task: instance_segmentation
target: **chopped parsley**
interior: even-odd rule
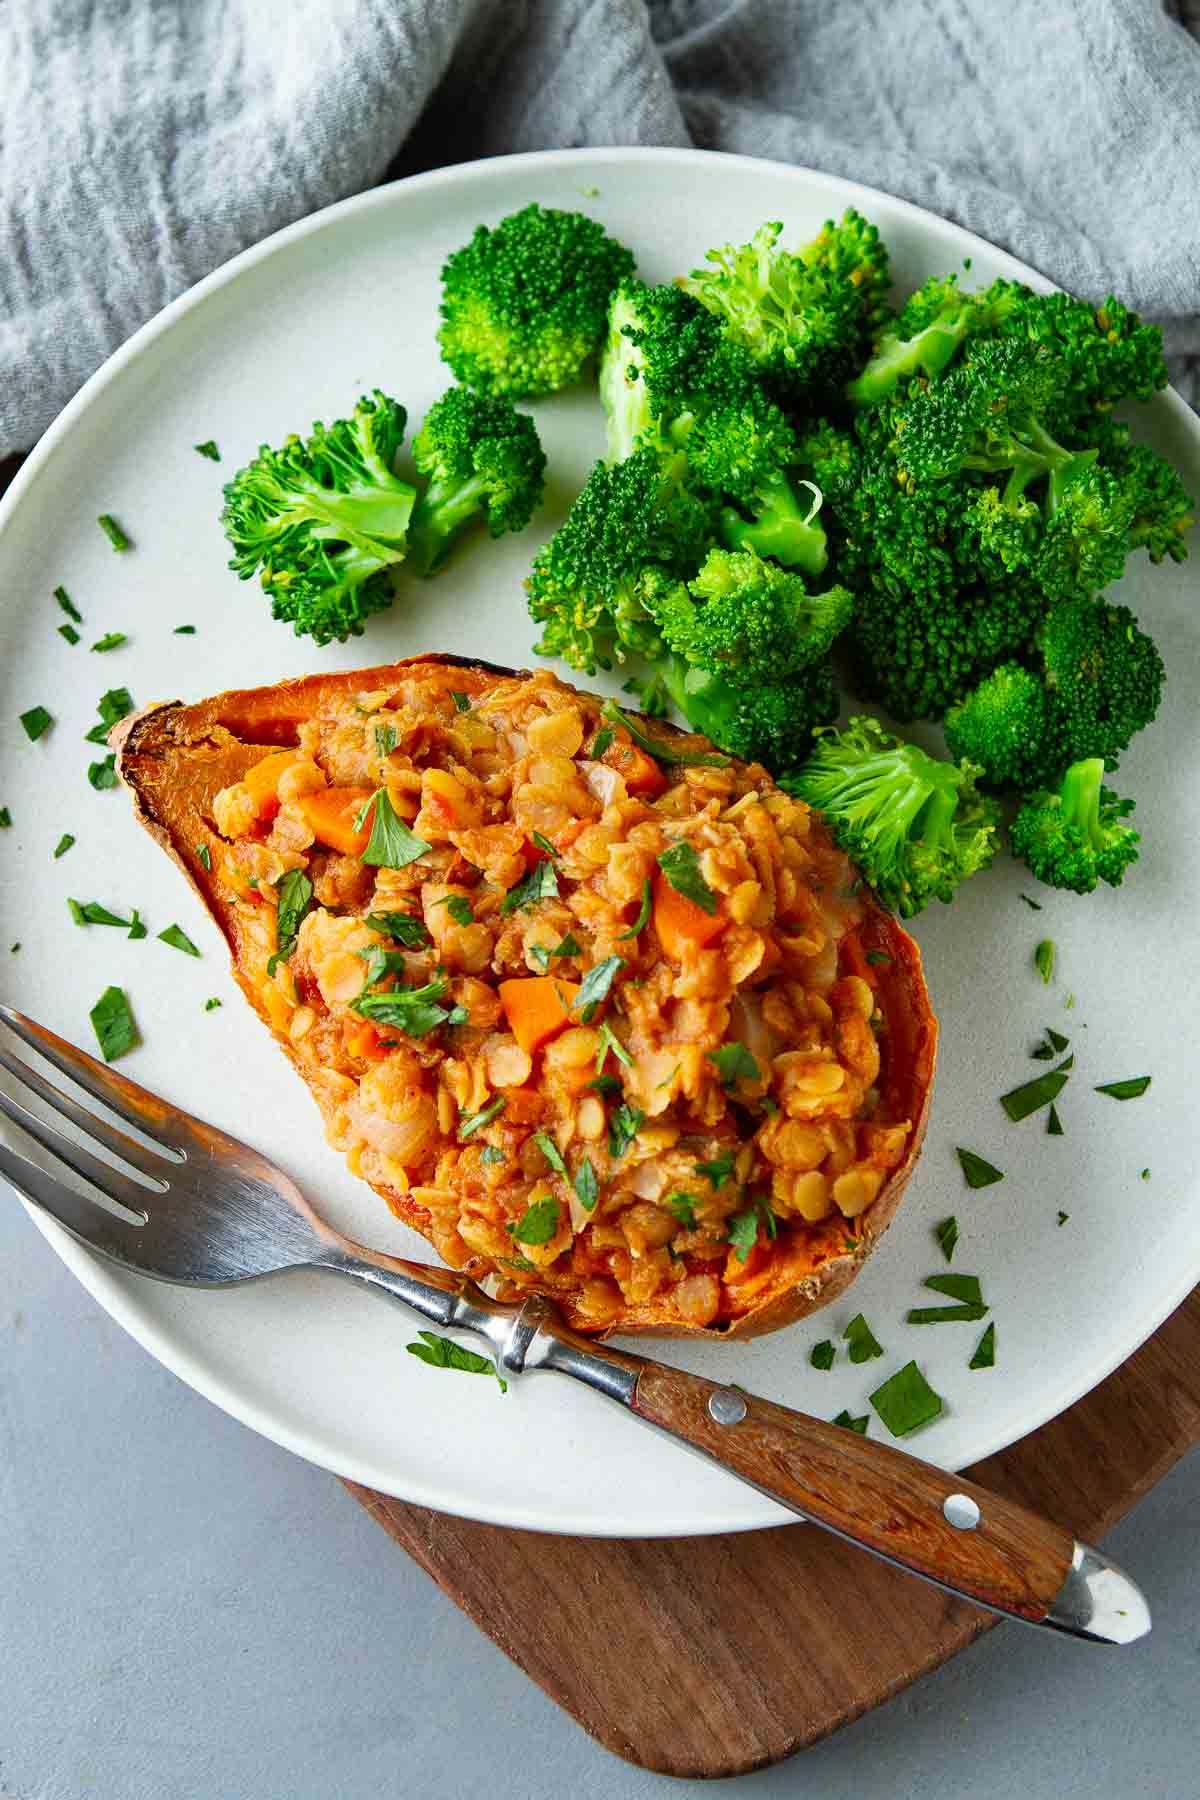
[[[657,859],[658,865],[672,888],[711,917],[718,909],[718,897],[704,879],[700,869],[698,856],[693,846],[686,842],[680,842],[659,853]]]
[[[1068,1065],[1061,1066],[1001,1096],[1001,1104],[1010,1120],[1019,1122],[1057,1099],[1068,1080]]]
[[[313,884],[303,870],[289,870],[282,876],[277,889],[278,903],[276,923],[277,947],[268,960],[267,969],[268,975],[273,975],[280,961],[287,962],[293,954],[301,925],[313,902],[314,894]]]
[[[696,1163],[696,1169],[698,1174],[709,1181],[713,1188],[717,1191],[732,1177],[735,1159],[735,1152],[729,1151],[709,1161]]]
[[[1057,1213],[1057,1222],[1059,1229],[1069,1220],[1070,1214],[1060,1209]]]
[[[58,633],[69,644],[73,646],[78,644],[81,640],[79,632],[69,623],[64,623],[58,627]]]
[[[523,910],[546,898],[557,898],[559,893],[557,874],[553,862],[546,860],[538,860],[524,878],[509,889],[501,903],[501,913],[506,914],[516,910]]]
[[[1037,901],[1023,892],[1020,893],[1021,900],[1031,909],[1037,911],[1043,910],[1042,904]]]
[[[507,1384],[492,1361],[455,1343],[445,1336],[426,1330],[419,1330],[417,1340],[406,1345],[407,1351],[429,1366],[495,1377],[502,1393],[507,1393]]]
[[[131,546],[131,541],[122,528],[112,515],[106,513],[98,516],[97,523],[105,534],[114,550],[120,552],[128,550]]]
[[[206,1013],[220,1008],[222,1003],[219,997],[211,997],[205,1001],[204,1009]]]
[[[386,789],[380,788],[374,795],[370,839],[360,858],[363,863],[395,869],[402,869],[429,852],[432,847],[414,834],[396,814]],[[373,804],[369,801],[355,828],[362,829],[365,819],[364,814]]]
[[[372,1023],[396,1029],[411,1037],[421,1037],[451,1020],[449,1011],[438,1003],[448,991],[448,978],[442,973],[420,988],[398,988],[386,992],[362,994],[350,1004],[350,1009]],[[477,1129],[483,1115],[475,1115],[476,1124],[471,1129]]]
[[[824,1340],[813,1346],[810,1355],[810,1363],[816,1370],[827,1371],[832,1368],[836,1354],[836,1349],[832,1341]]]
[[[892,960],[888,953],[875,949],[866,951],[866,960],[869,965],[890,967]]]
[[[12,820],[10,810],[6,805],[0,808],[0,828],[11,828]]]
[[[490,1145],[485,1145],[480,1153],[480,1161],[482,1165],[491,1166],[503,1164],[505,1160],[504,1152],[500,1148]]]
[[[115,770],[115,753],[110,753],[106,758],[89,764],[87,773],[90,784],[96,792],[116,788],[117,778]]]
[[[1055,947],[1053,941],[1048,938],[1039,942],[1035,949],[1034,956],[1035,967],[1044,984],[1048,985],[1052,979],[1055,961]]]
[[[696,1228],[695,1205],[693,1197],[683,1192],[675,1192],[666,1197],[665,1204],[677,1221],[690,1230]]]
[[[158,934],[158,940],[185,953],[197,958],[201,955],[200,951],[178,924],[172,924]]]
[[[461,895],[451,894],[444,897],[433,904],[444,906],[450,917],[462,927],[474,923],[474,913],[470,901]]]
[[[614,955],[593,966],[585,975],[581,984],[573,1007],[585,1024],[591,1022],[599,1006],[608,995],[614,979],[619,972],[627,966],[624,959]]]
[[[174,628],[173,635],[196,635],[196,627],[191,624],[185,624]]]
[[[633,1065],[633,1057],[605,1020],[601,1023],[598,1034],[599,1046],[596,1061],[597,1076],[603,1078],[603,1072],[606,1059],[610,1049],[619,1063],[630,1069]],[[619,1092],[619,1084],[610,1076],[607,1080],[614,1081],[614,1088]],[[590,1085],[599,1086],[598,1082]]]
[[[850,1362],[857,1364],[880,1357],[884,1354],[883,1349],[874,1336],[861,1312],[849,1321],[842,1334],[847,1344]]]
[[[530,1204],[523,1216],[518,1222],[508,1224],[506,1229],[517,1242],[533,1245],[543,1245],[551,1241],[559,1231],[560,1211],[558,1200],[551,1196],[544,1196]]]
[[[75,837],[69,833],[64,833],[60,838],[53,852],[53,856],[56,861],[69,851],[76,841]],[[9,822],[5,819],[5,823]]]
[[[614,731],[609,727],[604,727],[596,734],[591,747],[591,757],[595,760],[600,760],[611,746],[615,737]]]
[[[74,604],[65,588],[60,585],[53,590],[53,597],[57,602],[59,606],[75,624],[83,623],[83,617]]]
[[[924,1285],[955,1300],[964,1304],[983,1305],[980,1283],[977,1276],[958,1273],[934,1274],[925,1280]]]
[[[471,710],[471,699],[466,693],[461,691],[451,690],[451,698],[458,713],[465,713]]]
[[[85,734],[85,741],[103,745],[107,743],[108,733],[115,724],[129,715],[134,709],[134,703],[127,687],[107,690],[98,703],[100,722]]]
[[[381,758],[387,757],[398,745],[398,732],[391,724],[381,725],[376,725],[374,729],[374,737],[376,753]]]
[[[540,1131],[534,1134],[534,1141],[551,1167],[564,1178],[568,1178],[568,1171],[558,1147],[546,1132]]]
[[[572,934],[569,933],[560,940],[557,946],[550,948],[540,944],[529,945],[529,953],[545,973],[552,958],[576,957],[582,954],[582,949]]]
[[[865,1436],[867,1432],[869,1423],[869,1415],[853,1417],[844,1409],[831,1421],[835,1424]]]
[[[573,1180],[573,1184],[578,1198],[585,1211],[591,1212],[595,1207],[598,1196],[598,1182],[595,1170],[588,1157],[584,1156],[577,1167]]]
[[[620,1081],[614,1076],[601,1074],[586,1084],[587,1088],[598,1093],[603,1097],[607,1098],[620,1096],[623,1091]]]
[[[706,1054],[716,1068],[722,1085],[728,1092],[741,1080],[755,1081],[760,1079],[760,1070],[754,1057],[747,1047],[739,1042],[734,1041]]]
[[[127,635],[122,632],[110,632],[105,634],[90,647],[93,652],[108,652],[127,642]]]
[[[1140,1179],[1144,1181],[1150,1180],[1151,1174],[1150,1167],[1141,1169],[1140,1174]]]
[[[198,455],[214,462],[221,462],[221,456],[217,445],[214,440],[210,439],[194,445],[193,448]]]
[[[1061,1120],[1056,1105],[1052,1103],[1049,1108],[1047,1118],[1047,1135],[1063,1136],[1064,1132]]]
[[[652,907],[652,887],[649,878],[643,880],[641,905],[635,922],[629,929],[619,935],[615,941],[624,941],[638,936],[649,920]]]
[[[553,860],[558,854],[556,846],[542,833],[535,831],[531,835],[531,842]]]
[[[132,920],[119,917],[97,902],[80,903],[78,900],[68,897],[67,904],[76,926],[99,925],[128,929],[132,924]]]
[[[951,1216],[938,1223],[934,1229],[934,1234],[947,1262],[951,1262],[959,1237],[959,1229],[956,1217]]]
[[[430,942],[430,934],[423,920],[416,916],[400,912],[369,913],[364,920],[369,928],[381,935],[387,936],[409,948],[422,948]]]
[[[760,1214],[757,1206],[753,1206],[731,1216],[729,1222],[728,1239],[733,1252],[739,1262],[745,1263],[757,1242],[760,1222]]]
[[[39,705],[28,710],[20,715],[20,722],[29,740],[36,741],[54,724],[53,716],[43,707]]]
[[[111,985],[102,994],[88,1014],[105,1062],[111,1062],[134,1047],[138,1040],[137,1028],[126,996],[120,988]]]
[[[207,844],[200,842],[195,847],[195,855],[206,871],[211,872],[212,866],[211,854]]]
[[[1121,1101],[1137,1098],[1144,1094],[1151,1084],[1152,1077],[1147,1075],[1099,1085],[1096,1086],[1095,1091]]]
[[[134,907],[128,933],[129,940],[137,940],[144,939],[147,935],[147,927],[141,918],[139,910]]]
[[[605,702],[603,710],[605,715],[627,731],[633,741],[662,765],[728,767],[732,759],[724,754],[697,752],[671,748],[666,741],[642,732],[612,699]]]
[[[971,1189],[980,1189],[1004,1180],[1004,1174],[976,1153],[966,1148],[957,1147],[956,1151],[966,1182]]]
[[[608,1123],[608,1147],[611,1158],[615,1161],[622,1156],[636,1137],[644,1121],[644,1113],[623,1101],[610,1112]]]
[[[491,1122],[503,1112],[507,1103],[505,1097],[498,1096],[480,1110],[461,1121],[458,1134],[460,1141],[465,1141]]]
[[[904,1437],[939,1416],[943,1409],[943,1400],[932,1388],[914,1361],[910,1361],[869,1396],[870,1403],[893,1436]]]
[[[991,1321],[985,1329],[968,1364],[970,1370],[993,1367],[995,1362],[995,1324]]]

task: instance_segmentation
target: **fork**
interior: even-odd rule
[[[16,1054],[0,1032],[0,1064],[16,1084],[97,1146],[90,1149],[1,1088],[0,1111],[60,1163],[94,1186],[110,1205],[88,1197],[0,1142],[0,1173],[17,1193],[103,1257],[137,1274],[191,1287],[222,1287],[295,1269],[322,1269],[386,1294],[441,1329],[472,1333],[490,1349],[498,1372],[509,1378],[547,1371],[580,1382],[800,1516],[961,1597],[1011,1617],[1095,1642],[1131,1643],[1151,1629],[1147,1601],[1131,1579],[1102,1553],[1015,1502],[882,1443],[750,1394],[588,1338],[568,1327],[551,1301],[539,1294],[518,1305],[498,1301],[461,1274],[369,1250],[329,1228],[283,1171],[246,1145],[168,1103],[13,1009],[0,1005],[0,1023],[64,1077],[142,1135],[136,1140]],[[118,1158],[136,1175],[125,1174],[96,1149]]]

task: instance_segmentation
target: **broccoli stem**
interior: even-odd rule
[[[448,554],[455,536],[462,527],[485,510],[488,490],[485,479],[477,475],[464,482],[434,481],[413,510],[408,537],[410,556],[422,573],[427,574],[439,567]]]
[[[748,521],[733,507],[722,507],[719,522],[722,539],[733,550],[750,549],[812,575],[819,575],[829,562],[826,532],[818,519],[823,497],[820,489],[809,480],[800,483],[814,495],[808,514],[802,512],[795,490],[785,475],[781,474],[760,484],[756,495],[760,508],[754,520]]]
[[[966,307],[953,318],[935,321],[911,338],[903,339],[892,333],[883,335],[876,353],[845,391],[854,408],[863,410],[876,406],[893,392],[902,380],[920,373],[931,379],[941,374],[955,356],[967,333],[969,314]]]
[[[1063,820],[1084,832],[1093,848],[1099,850],[1104,847],[1106,840],[1100,825],[1100,802],[1104,768],[1103,759],[1092,758],[1079,761],[1071,765],[1063,778],[1060,789]]]

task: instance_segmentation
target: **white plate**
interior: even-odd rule
[[[139,704],[440,649],[520,664],[535,641],[520,588],[537,535],[473,545],[433,584],[415,581],[360,642],[318,650],[272,622],[258,589],[230,575],[218,519],[221,483],[264,441],[340,413],[374,384],[403,399],[417,419],[447,383],[434,340],[441,260],[473,230],[531,201],[591,211],[636,251],[643,275],[662,281],[772,217],[798,242],[852,203],[881,225],[903,286],[972,259],[971,279],[1037,276],[979,240],[908,205],[846,182],[772,163],[678,151],[611,150],[520,156],[440,171],[331,207],[247,252],[166,309],[95,375],[46,436],[7,496],[0,533],[0,800],[14,815],[0,862],[0,948],[6,997],[69,1037],[89,1044],[88,1007],[110,981],[128,989],[145,1039],[124,1070],[277,1158],[340,1225],[383,1246],[426,1253],[326,1146],[309,1096],[233,987],[219,934],[133,817],[123,792],[93,794],[85,778],[97,697],[106,686],[128,684]],[[652,1346],[656,1354],[825,1415],[865,1408],[868,1390],[913,1355],[946,1401],[945,1414],[910,1446],[946,1466],[961,1466],[1010,1443],[1071,1403],[1134,1350],[1200,1279],[1194,1055],[1200,983],[1194,917],[1199,875],[1195,566],[1152,570],[1140,555],[1120,590],[1158,637],[1171,677],[1161,718],[1128,755],[1118,785],[1136,796],[1146,855],[1125,889],[1082,900],[1039,890],[1040,914],[1018,898],[1035,884],[1007,861],[917,922],[943,1032],[936,1102],[923,1159],[887,1241],[848,1296],[808,1322],[743,1348]],[[403,1352],[413,1332],[404,1314],[329,1280],[293,1276],[228,1292],[191,1293],[116,1273],[39,1218],[41,1230],[93,1294],[155,1356],[229,1412],[316,1463],[411,1501],[504,1524],[613,1536],[697,1533],[775,1524],[785,1516],[767,1501],[565,1384],[538,1380],[509,1388],[428,1369]],[[967,1371],[979,1327],[907,1328],[902,1318],[942,1262],[931,1227],[954,1212],[962,1230],[954,1268],[981,1274],[998,1332],[995,1370]],[[599,449],[603,427],[594,393],[573,393],[534,408],[550,459],[552,500],[537,529],[547,535]],[[1077,1068],[1061,1108],[1066,1136],[1048,1139],[1041,1119],[1010,1125],[996,1096],[1038,1069],[1027,1050],[1048,1022],[1072,1036]],[[1200,428],[1174,395],[1143,411],[1144,433],[1200,486]],[[887,1352],[883,1361],[814,1372],[807,1353],[863,1309]],[[66,895],[144,911],[148,940],[69,922]],[[1006,1171],[1004,1184],[969,1193],[953,1156],[956,1143],[972,1146]],[[51,590],[63,582],[87,619],[78,648],[63,643]],[[1147,1097],[1125,1106],[1093,1093],[1092,1084],[1149,1072]],[[116,557],[93,522],[105,510],[125,523],[136,550]],[[204,951],[197,962],[157,942],[153,934],[177,919]],[[52,733],[30,745],[16,715],[40,702],[57,717]],[[1058,944],[1056,978],[1044,989],[1031,964],[1041,936]],[[101,657],[87,646],[114,628],[131,642]],[[219,468],[191,449],[211,436],[221,445]],[[78,842],[60,862],[51,851],[65,830]]]

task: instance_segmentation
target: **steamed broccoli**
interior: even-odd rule
[[[1067,770],[1057,792],[1037,791],[1020,808],[1009,831],[1013,853],[1023,860],[1037,878],[1049,885],[1080,893],[1092,893],[1100,880],[1119,886],[1126,870],[1138,859],[1139,834],[1123,822],[1135,808],[1132,800],[1122,800],[1102,784],[1104,762],[1098,757],[1075,762]]]
[[[376,389],[373,396],[360,399],[351,418],[326,425],[317,421],[306,441],[291,435],[278,450],[262,444],[255,459],[225,486],[222,524],[235,553],[229,565],[245,580],[258,571],[276,619],[292,623],[297,635],[311,635],[319,645],[361,634],[366,617],[387,607],[394,597],[389,569],[403,560],[416,490],[393,473],[393,463],[404,439],[405,409]]]
[[[1164,673],[1160,654],[1128,609],[1099,601],[1077,600],[1052,608],[1040,629],[1032,668],[1003,663],[947,713],[944,724],[950,754],[979,764],[983,780],[994,786],[1026,789],[1051,783],[1069,764],[1096,757],[1111,769],[1134,735],[1152,721],[1160,702]]]
[[[691,664],[734,677],[738,682],[777,682],[826,656],[833,642],[849,621],[854,602],[848,590],[838,587],[810,595],[802,578],[748,550],[732,552],[717,548],[710,551],[698,574],[685,588],[681,582],[664,589],[653,604],[656,621],[668,646]]]
[[[610,295],[635,266],[632,254],[584,214],[544,208],[534,203],[490,228],[480,225],[468,244],[451,254],[443,266],[440,341],[443,356],[460,382],[487,392],[519,398],[552,392],[577,380],[586,360],[603,339]]]
[[[732,341],[749,353],[763,377],[787,400],[810,397],[810,390],[836,388],[859,359],[885,311],[890,281],[887,252],[875,227],[852,209],[837,223],[828,220],[816,240],[794,252],[780,248],[781,222],[763,224],[748,244],[709,250],[706,260],[711,266],[680,279],[679,286],[721,320]]]
[[[727,752],[748,761],[760,762],[775,770],[794,766],[809,752],[815,728],[828,724],[837,716],[838,704],[828,657],[813,662],[784,681],[742,680],[734,673],[720,673],[701,667],[690,667],[680,658],[671,658],[661,669],[667,691],[688,722]]]
[[[844,728],[818,731],[815,751],[803,766],[782,778],[781,785],[824,816],[838,844],[858,866],[884,902],[906,917],[916,914],[934,898],[949,902],[963,880],[992,862],[999,808],[976,791],[973,767],[935,759],[916,746],[889,735],[872,717],[855,717]]]
[[[969,335],[993,328],[1026,289],[1001,279],[985,290],[965,293],[958,287],[956,274],[932,278],[911,296],[896,318],[877,337],[872,357],[845,390],[847,397],[855,408],[871,408],[890,397],[901,382],[917,375],[935,379],[948,367]]]
[[[613,467],[598,462],[558,531],[537,553],[527,584],[531,616],[545,627],[538,649],[542,655],[559,655],[573,667],[591,673],[632,651],[651,658],[664,653],[663,641],[646,602],[696,569],[710,534],[710,511],[682,484],[683,456],[666,462],[652,449],[642,449]]]
[[[483,518],[493,538],[526,526],[541,498],[545,461],[533,419],[516,411],[509,400],[452,387],[429,411],[412,444],[413,460],[430,483],[412,513],[409,530],[410,554],[423,573],[431,574],[441,567],[458,533],[473,519]]]

